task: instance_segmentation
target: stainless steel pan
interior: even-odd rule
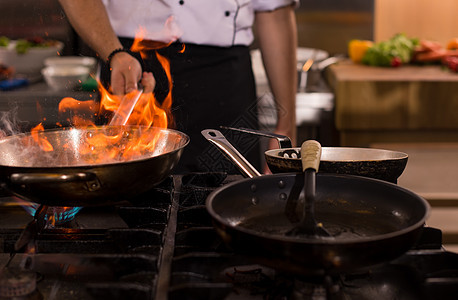
[[[167,177],[178,162],[184,148],[189,143],[189,137],[183,133],[169,129],[151,128],[135,126],[102,126],[86,129],[62,129],[41,131],[34,136],[30,133],[16,135],[0,140],[0,181],[4,189],[13,194],[33,202],[49,206],[89,206],[104,205],[126,200],[146,191],[162,181]],[[127,144],[138,139],[157,140],[155,150],[143,150],[139,156],[127,157],[119,155],[109,159],[114,150],[123,154]],[[51,152],[45,151],[37,141],[37,137],[50,143],[55,150]],[[98,146],[88,147],[88,141],[96,136],[104,136]],[[116,139],[106,145],[102,143]]]

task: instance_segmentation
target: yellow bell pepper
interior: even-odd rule
[[[373,46],[373,42],[368,40],[362,40],[352,39],[348,44],[348,54],[351,60],[355,63],[361,63],[362,59],[369,48]]]

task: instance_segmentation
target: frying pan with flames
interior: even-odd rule
[[[127,200],[150,189],[165,179],[177,164],[185,147],[190,140],[186,134],[171,129],[151,128],[136,126],[100,126],[83,129],[74,128],[46,130],[39,132],[14,135],[0,140],[0,181],[3,188],[10,193],[35,203],[50,206],[92,206],[107,205]],[[155,143],[154,147],[147,148],[134,152],[128,152],[139,140],[142,144]],[[49,143],[54,151],[46,150],[42,143]],[[136,154],[127,156],[127,152]]]

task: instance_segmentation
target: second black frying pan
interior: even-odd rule
[[[406,166],[408,159],[408,154],[401,152],[381,149],[369,148],[343,147],[322,147],[322,153],[320,161],[320,172],[325,173],[344,174],[355,175],[374,178],[396,183],[398,178],[403,172]],[[300,156],[300,148],[293,148],[288,137],[257,130],[245,128],[237,128],[223,127],[226,129],[277,139],[279,143],[280,148],[266,151],[265,156],[266,162],[269,168],[272,173],[302,172],[302,166]]]
[[[407,164],[408,156],[406,153],[381,149],[367,148],[337,147],[322,147],[322,153],[320,163],[320,172],[324,173],[347,174],[356,175],[385,180],[391,182],[396,183],[398,178],[403,172]],[[265,158],[270,170],[274,173],[293,172],[301,172],[300,148],[287,148],[285,149],[276,149],[265,151]]]

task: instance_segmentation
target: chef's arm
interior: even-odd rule
[[[256,12],[255,28],[263,60],[264,65],[272,93],[277,104],[277,112],[278,120],[276,129],[276,133],[282,134],[291,137],[294,146],[296,143],[296,127],[295,102],[297,83],[296,58],[297,38],[297,32],[296,21],[294,11],[294,6],[286,6],[270,12]]]
[[[111,53],[116,49],[122,48],[122,45],[113,30],[103,3],[99,0],[59,0],[60,3],[73,27],[79,35],[93,50],[97,52],[101,59],[106,61]],[[137,88],[137,82],[141,79],[142,70],[141,65],[137,59],[125,52],[119,52],[112,56],[110,67],[112,68],[111,81],[112,92],[115,94],[123,94]]]

